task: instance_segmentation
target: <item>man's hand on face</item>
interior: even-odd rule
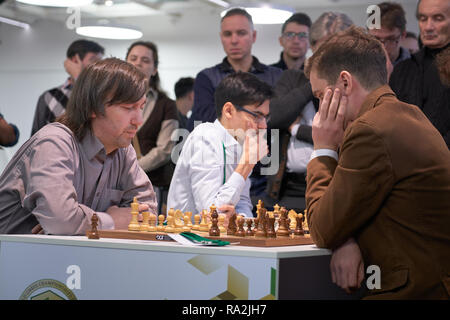
[[[314,144],[314,149],[329,149],[337,151],[343,139],[344,131],[344,123],[347,110],[347,104],[348,100],[346,96],[342,96],[340,91],[337,87],[333,92],[331,88],[327,88],[323,99],[320,105],[319,109],[314,118],[312,126],[312,136]]]

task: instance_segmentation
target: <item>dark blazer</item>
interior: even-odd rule
[[[407,103],[413,104],[419,107],[438,130],[444,138],[449,149],[450,147],[450,87],[443,85],[439,77],[439,73],[435,63],[435,58],[436,54],[445,48],[431,50],[425,47],[408,59],[396,65],[390,79],[389,83],[392,89],[400,100]],[[450,47],[450,44],[445,47]]]
[[[427,299],[450,298],[450,153],[442,137],[418,107],[400,101],[386,84],[368,95],[357,118],[345,131],[337,163],[332,157],[322,156],[309,161],[307,172],[307,216],[311,235],[317,246],[333,249],[341,245],[350,237],[354,237],[359,245],[363,256],[365,266],[378,265],[381,271],[381,290],[368,290],[369,298],[392,299]]]
[[[155,103],[154,109],[145,123],[140,129],[137,134],[142,155],[146,155],[149,151],[157,146],[158,137],[165,121],[178,121],[176,105],[174,101],[169,98],[162,92],[158,92],[158,97]],[[174,170],[174,165],[169,157],[166,163],[159,167],[146,173],[154,186],[161,187],[165,187],[169,186]]]
[[[274,89],[275,93],[275,97],[270,101],[270,111],[271,117],[268,125],[271,130],[276,129],[280,130],[279,139],[279,168],[276,174],[268,177],[267,188],[266,194],[274,200],[279,200],[282,195],[282,188],[285,175],[287,159],[287,150],[290,137],[289,127],[303,111],[308,102],[313,99],[310,82],[301,70],[285,70],[282,74]],[[312,143],[311,126],[305,125],[301,125],[297,133],[296,138],[307,142]]]

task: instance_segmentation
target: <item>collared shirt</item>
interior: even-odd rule
[[[64,113],[66,108],[73,88],[73,84],[71,78],[68,78],[65,83],[58,87],[49,90],[44,92],[39,98],[36,109],[32,126],[32,135],[47,124],[53,122],[56,118],[60,116]]]
[[[314,148],[312,144],[305,141],[300,140],[296,137],[298,129],[301,125],[307,125],[312,126],[312,122],[316,112],[312,101],[309,101],[302,112],[300,123],[294,126],[293,130],[292,130],[287,152],[287,160],[286,167],[288,172],[305,173],[307,165],[309,161]]]
[[[167,208],[179,209],[183,212],[199,213],[204,209],[209,210],[213,203],[217,208],[226,204],[236,206],[236,211],[252,218],[252,206],[249,193],[250,187],[250,178],[244,179],[240,174],[235,172],[242,152],[242,147],[217,119],[214,123],[204,123],[196,127],[193,132],[189,135],[178,159],[168,194]]]
[[[77,235],[84,234],[89,229],[93,212],[99,216],[99,229],[114,229],[113,219],[105,211],[112,206],[129,206],[135,196],[142,203],[148,204],[151,212],[156,213],[156,205],[155,194],[148,178],[137,162],[135,152],[132,146],[121,148],[107,155],[101,142],[89,131],[81,141],[77,140],[69,129],[60,123],[53,123],[46,126],[26,142],[13,157],[0,178],[0,233],[31,233],[31,229],[39,223],[47,234]]]

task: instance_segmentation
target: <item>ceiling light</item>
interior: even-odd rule
[[[249,5],[247,6],[243,5],[239,7],[246,10],[251,16],[254,24],[282,24],[294,13],[293,9],[282,6],[278,6],[265,4],[259,6],[253,5]],[[226,13],[231,8],[222,12],[221,14],[222,18]]]
[[[209,2],[215,4],[219,6],[225,7],[229,7],[231,5],[228,2],[220,0],[206,0]]]
[[[107,23],[102,22],[98,24],[90,25],[83,26],[76,28],[76,33],[80,35],[90,37],[107,39],[126,40],[139,39],[144,35],[138,28],[131,26],[115,24],[107,22]]]
[[[33,5],[41,6],[62,7],[78,7],[91,4],[93,3],[93,0],[15,0],[18,2]]]
[[[26,30],[30,28],[30,25],[27,23],[12,19],[4,17],[0,17],[0,22],[12,25],[26,29]]]

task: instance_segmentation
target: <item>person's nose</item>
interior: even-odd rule
[[[237,43],[238,41],[238,35],[235,33],[234,32],[231,36],[231,42],[233,43]]]
[[[258,128],[261,129],[267,129],[267,120],[264,116],[258,123]]]
[[[131,121],[132,125],[139,127],[143,122],[143,111],[139,108],[137,108]]]
[[[425,30],[428,31],[432,31],[436,28],[435,27],[433,20],[430,18],[428,18],[425,23]]]

